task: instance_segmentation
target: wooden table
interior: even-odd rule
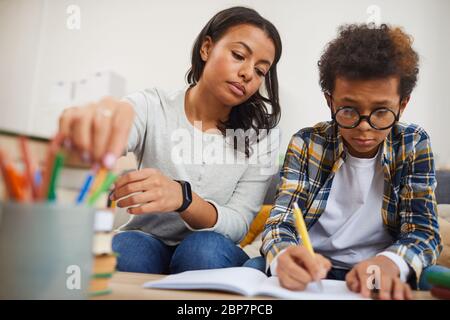
[[[162,278],[165,275],[136,273],[116,272],[111,281],[110,286],[112,290],[112,294],[96,297],[92,300],[231,300],[262,300],[273,299],[269,297],[249,297],[228,293],[212,291],[203,291],[197,290],[193,291],[187,290],[172,290],[146,289],[142,287],[145,282]],[[414,298],[420,300],[427,300],[434,299],[428,291],[414,291]]]

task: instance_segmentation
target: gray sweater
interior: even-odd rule
[[[127,149],[138,157],[141,154],[144,134],[147,126],[147,135],[142,164],[142,168],[151,167],[157,169],[170,178],[177,180],[184,180],[191,183],[192,191],[216,207],[218,218],[216,224],[208,229],[193,229],[181,218],[177,212],[134,215],[118,230],[138,230],[153,235],[169,245],[176,245],[189,234],[195,231],[214,231],[224,235],[236,243],[240,242],[247,233],[251,222],[261,206],[271,178],[278,168],[278,151],[280,138],[279,129],[275,128],[263,139],[251,146],[253,151],[249,159],[241,152],[235,152],[230,139],[225,137],[219,132],[203,132],[190,123],[186,116],[184,106],[186,88],[172,93],[167,93],[159,89],[148,89],[128,95],[124,99],[133,105],[136,115],[129,138]]]

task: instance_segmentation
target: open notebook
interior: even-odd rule
[[[190,271],[168,276],[160,280],[151,281],[144,284],[145,288],[171,289],[186,290],[201,289],[225,291],[247,296],[270,296],[285,299],[310,300],[346,300],[363,299],[363,297],[348,290],[344,281],[328,280],[322,280],[323,290],[322,292],[315,283],[311,283],[304,291],[291,291],[280,286],[277,277],[268,277],[262,272],[253,268],[241,267],[230,268]]]

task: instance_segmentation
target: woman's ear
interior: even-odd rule
[[[212,40],[210,36],[206,36],[204,40],[200,49],[200,53],[201,59],[205,62],[208,60],[210,52],[212,48],[213,44]]]

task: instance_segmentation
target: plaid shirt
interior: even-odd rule
[[[434,191],[436,186],[434,162],[429,137],[425,131],[416,125],[410,125],[399,122],[395,124],[382,145],[383,153],[381,158],[384,174],[384,189],[381,213],[384,225],[396,241],[385,250],[400,255],[414,271],[417,282],[424,268],[435,263],[442,248],[437,218],[437,211]],[[295,229],[294,218],[292,214],[293,203],[297,202],[303,213],[306,225],[309,230],[318,220],[326,207],[334,176],[346,159],[343,141],[336,124],[332,122],[322,122],[313,127],[300,130],[291,139],[281,173],[281,178],[274,206],[266,223],[264,231],[261,252],[266,258],[266,265],[269,266],[276,254],[286,247],[299,244],[301,240]]]

